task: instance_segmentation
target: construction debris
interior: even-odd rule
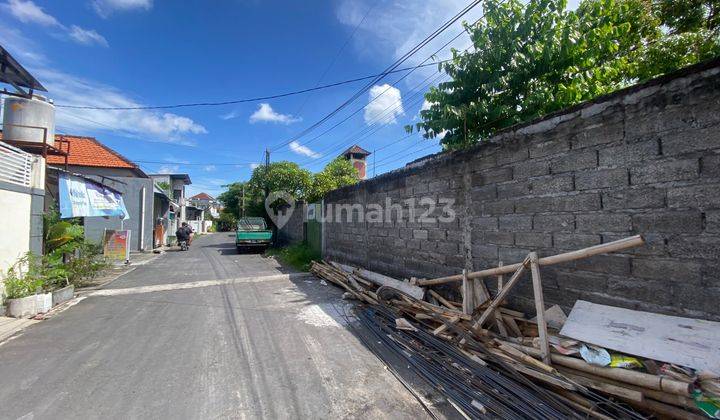
[[[558,329],[578,331],[574,310],[566,319],[562,309],[555,306],[545,310],[539,267],[625,249],[645,243],[637,236],[590,248],[542,258],[532,253],[522,262],[473,273],[428,280],[421,279],[399,280],[360,268],[328,262],[312,262],[311,273],[340,287],[363,304],[356,311],[357,318],[391,354],[404,360],[423,378],[445,396],[449,403],[465,418],[645,418],[649,415],[674,418],[720,418],[720,379],[716,371],[691,369],[703,363],[681,366],[650,358],[642,352],[630,353],[584,336],[561,334]],[[509,292],[522,278],[525,271],[530,271],[537,310],[534,319],[504,306]],[[456,302],[434,290],[421,288],[455,281],[463,281],[463,302]],[[500,287],[494,297],[488,294],[482,279],[492,276]],[[708,349],[707,359],[713,360],[719,349]],[[582,359],[592,353],[594,364]],[[468,312],[468,300],[478,304]],[[498,276],[513,274],[506,282]],[[695,325],[696,321],[688,320],[688,325]]]

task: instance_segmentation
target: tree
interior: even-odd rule
[[[566,0],[531,0],[526,4],[518,0],[485,0],[483,4],[485,15],[480,23],[465,26],[475,47],[465,52],[454,50],[452,60],[439,67],[453,79],[430,89],[426,96],[431,108],[420,112],[422,120],[415,128],[427,138],[440,137],[444,148],[461,148],[488,138],[499,130],[570,106],[618,89],[715,56],[720,55],[720,38],[718,34],[719,0],[584,0],[575,11],[567,11]]]
[[[312,175],[310,171],[303,169],[296,163],[288,161],[272,162],[268,167],[264,166],[260,166],[254,169],[251,177],[247,184],[252,193],[264,197],[264,192],[267,187],[269,192],[278,192],[282,191],[290,194],[297,200],[303,199],[308,191],[311,184]]]
[[[314,175],[309,193],[306,198],[308,202],[312,203],[322,199],[327,192],[348,185],[356,184],[359,180],[359,174],[356,168],[346,159],[342,157],[338,157],[326,165],[322,171]]]
[[[265,200],[265,190],[267,186],[269,192],[287,192],[298,200],[304,199],[312,184],[312,174],[307,170],[301,168],[295,163],[287,161],[273,162],[268,167],[260,166],[254,169],[249,181],[232,183],[227,186],[227,190],[219,195],[218,200],[225,206],[221,216],[224,224],[232,224],[243,215],[247,217],[266,217]]]

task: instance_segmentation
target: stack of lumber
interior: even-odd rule
[[[712,367],[719,354],[708,354],[706,363],[701,350],[689,358],[664,356],[657,348],[648,353],[615,340],[603,339],[598,330],[592,331],[591,314],[580,300],[567,319],[559,307],[544,308],[539,274],[539,266],[571,260],[643,244],[641,238],[633,237],[605,245],[605,251],[591,248],[539,259],[533,252],[522,262],[473,273],[428,280],[399,280],[363,269],[326,261],[312,263],[311,272],[345,290],[347,295],[362,303],[356,314],[365,326],[378,331],[379,337],[391,337],[386,346],[401,355],[411,357],[410,364],[422,371],[421,376],[443,393],[449,402],[466,418],[485,417],[513,417],[514,407],[542,402],[548,410],[545,417],[568,417],[568,411],[575,416],[599,418],[644,418],[649,415],[671,418],[708,418],[719,402],[720,382]],[[505,298],[527,268],[532,278],[537,307],[545,309],[531,317],[506,307]],[[503,382],[505,390],[487,389],[486,382],[477,380],[479,365],[512,382]],[[454,301],[431,287],[462,280],[463,302]],[[610,356],[603,346],[611,351],[613,363],[608,365],[585,359],[587,349],[599,349],[601,353]],[[492,297],[481,279],[491,277],[498,282],[498,291]],[[512,403],[499,403],[496,392],[512,394]],[[640,331],[645,326],[633,326],[629,319],[624,327]],[[707,321],[699,321],[710,336],[714,325],[706,326]],[[676,364],[692,359],[694,366]],[[643,318],[635,314],[622,314],[633,319]],[[676,321],[683,327],[696,324]],[[587,329],[592,337],[578,333]],[[513,274],[506,282],[502,274]],[[711,338],[704,345],[713,346]],[[669,323],[652,318],[652,322]],[[716,348],[705,351],[718,353]],[[466,363],[476,365],[471,370]]]

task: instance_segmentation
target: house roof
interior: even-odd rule
[[[47,91],[45,87],[20,64],[0,45],[0,82],[41,91]]]
[[[354,154],[361,154],[367,156],[371,154],[371,153],[357,145],[353,145],[342,153],[341,155]]]
[[[139,169],[138,166],[117,152],[101,143],[93,137],[66,135],[56,135],[54,139],[63,141],[56,143],[56,147],[64,151],[69,152],[68,159],[68,165],[93,167]],[[65,160],[63,156],[48,155],[47,159],[47,163],[57,165],[64,164]]]
[[[192,200],[194,199],[197,200],[214,200],[214,198],[208,194],[204,192],[199,193],[189,198]]]

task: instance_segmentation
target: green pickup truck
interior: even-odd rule
[[[266,248],[271,244],[272,238],[272,231],[267,229],[266,221],[261,217],[245,217],[247,218],[242,218],[238,221],[235,241],[238,252],[240,252],[245,248]]]

